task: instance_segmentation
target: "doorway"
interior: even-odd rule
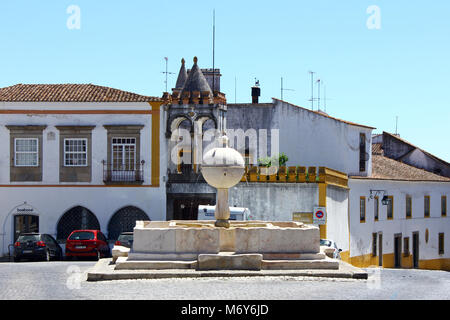
[[[14,218],[14,241],[15,243],[20,234],[25,233],[38,233],[39,231],[39,216],[33,215],[15,215]]]
[[[167,196],[167,220],[198,220],[198,209],[199,205],[215,205],[216,199],[216,195],[212,193],[211,194],[205,193],[198,193],[172,194],[168,193]]]
[[[419,232],[413,232],[412,254],[413,254],[413,268],[419,268]]]
[[[379,241],[378,245],[379,255],[378,253],[379,259],[379,266],[382,266],[383,264],[383,253],[382,240],[383,236],[382,233],[379,233],[378,238],[378,243]]]
[[[395,234],[394,237],[394,267],[397,268],[401,268],[401,247],[402,235],[400,234]]]

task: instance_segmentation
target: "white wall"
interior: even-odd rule
[[[419,182],[397,181],[365,179],[349,179],[350,195],[350,220],[351,248],[350,253],[352,257],[372,253],[372,233],[383,232],[383,254],[393,253],[393,245],[394,234],[401,233],[403,238],[410,237],[410,252],[412,252],[412,232],[419,231],[419,260],[425,260],[445,258],[450,258],[450,218],[448,212],[446,217],[441,217],[441,196],[445,195],[450,199],[450,182]],[[394,196],[394,220],[387,220],[387,207],[381,204],[382,195],[380,196],[379,213],[379,221],[374,221],[374,200],[368,201],[371,189],[386,190],[386,195]],[[360,223],[360,196],[366,196],[366,223]],[[438,255],[438,235],[441,231],[445,233],[445,255]],[[406,219],[406,195],[410,195],[412,199],[412,219]],[[424,218],[424,195],[430,195],[430,218]],[[429,241],[425,241],[425,229],[429,229]]]
[[[326,206],[327,210],[327,238],[335,241],[338,247],[344,251],[349,251],[349,232],[348,209],[348,201],[349,191],[345,189],[336,187],[329,185],[327,188]]]
[[[284,152],[289,158],[288,165],[315,166],[323,166],[343,172],[349,175],[371,175],[371,160],[366,162],[366,172],[360,174],[359,167],[359,145],[360,133],[366,134],[366,151],[371,159],[371,135],[372,129],[348,124],[277,100],[274,100],[276,107],[280,131],[280,152]]]

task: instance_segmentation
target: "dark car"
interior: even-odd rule
[[[14,253],[13,257],[16,262],[20,261],[23,259],[38,259],[47,261],[54,260],[61,260],[63,257],[63,253],[62,249],[56,241],[52,236],[48,234],[32,233],[26,233],[20,235],[14,245]]]
[[[66,241],[65,256],[69,260],[75,257],[93,257],[97,259],[97,260],[102,258],[111,256],[111,252],[106,238],[103,233],[99,230],[74,230],[69,236]]]
[[[124,232],[120,234],[116,242],[115,241],[115,245],[127,247],[127,248],[131,248],[133,243],[133,232]]]

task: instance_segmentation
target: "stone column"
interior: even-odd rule
[[[215,212],[215,216],[216,220],[215,225],[217,227],[223,227],[227,228],[231,225],[230,224],[228,220],[230,216],[230,213],[228,199],[228,188],[218,188],[217,191],[217,195]]]

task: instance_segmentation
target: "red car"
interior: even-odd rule
[[[99,230],[74,230],[69,236],[66,241],[65,252],[66,259],[70,260],[74,257],[94,257],[98,259],[111,256],[111,252],[106,238],[103,233]]]

